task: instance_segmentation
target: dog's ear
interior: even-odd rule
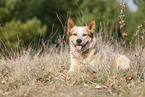
[[[68,30],[69,34],[70,32],[70,30],[76,25],[70,17],[69,16],[67,24]]]
[[[95,29],[95,19],[93,19],[87,24],[89,32],[94,33]]]

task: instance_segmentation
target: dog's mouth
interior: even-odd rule
[[[89,42],[88,41],[83,45],[77,44],[76,46],[73,42],[72,40],[72,44],[77,48],[75,49],[80,50],[86,46]]]

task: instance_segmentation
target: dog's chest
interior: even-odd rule
[[[94,61],[95,48],[94,50],[92,49],[91,51],[81,52],[74,52],[76,53],[73,52],[71,53],[72,57],[72,59],[76,61],[80,64],[84,64],[82,65],[87,64],[92,64]]]

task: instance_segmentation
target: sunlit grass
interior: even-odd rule
[[[132,62],[132,68],[125,71],[121,70],[117,70],[106,64],[103,65],[98,63],[97,64],[95,73],[90,67],[85,66],[83,71],[77,73],[72,75],[67,75],[67,71],[69,70],[70,66],[69,48],[67,45],[62,48],[57,46],[57,48],[52,46],[48,49],[48,48],[44,50],[40,49],[36,51],[30,47],[26,50],[27,49],[22,49],[17,52],[9,52],[9,56],[1,56],[0,63],[0,95],[5,96],[24,96],[24,97],[28,96],[33,97],[31,96],[37,97],[42,96],[42,97],[46,96],[51,97],[55,96],[59,97],[70,95],[70,97],[74,97],[75,95],[92,96],[131,96],[135,97],[135,95],[145,96],[145,60],[145,50],[143,50],[140,72],[139,71],[136,79],[135,76],[135,64],[136,66],[135,54],[139,51],[135,50],[129,51],[125,51],[121,47],[119,43],[111,44],[111,41],[105,42],[102,39],[98,34],[98,46],[108,52],[124,54],[130,58]]]

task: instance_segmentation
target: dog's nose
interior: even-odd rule
[[[78,42],[76,43],[81,43],[83,41],[80,39],[75,40]]]

